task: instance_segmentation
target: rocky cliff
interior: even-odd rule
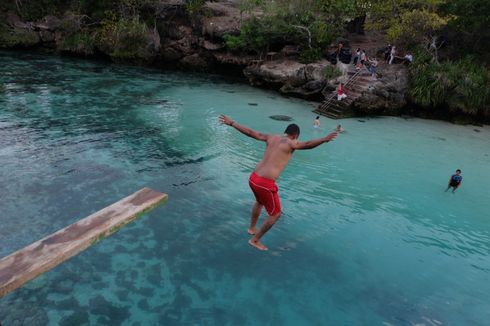
[[[50,52],[69,55],[105,57],[113,61],[194,70],[240,72],[255,86],[273,88],[284,94],[320,101],[324,100],[325,90],[332,90],[343,76],[327,77],[325,70],[331,63],[325,60],[309,64],[299,63],[295,47],[287,46],[280,51],[257,55],[230,52],[225,48],[224,34],[235,35],[239,33],[241,20],[248,18],[231,2],[207,2],[201,11],[203,14],[189,15],[184,1],[172,0],[153,3],[144,9],[152,18],[153,24],[133,19],[121,21],[94,21],[89,17],[68,10],[59,15],[47,15],[36,21],[25,21],[13,10],[0,13],[0,48],[19,49],[38,49]],[[383,68],[379,79],[352,104],[358,114],[398,114],[406,105],[406,94],[408,86],[408,73],[404,67],[397,65]]]

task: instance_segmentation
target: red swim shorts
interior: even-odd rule
[[[280,201],[278,194],[278,188],[274,180],[262,177],[253,172],[250,176],[249,180],[249,184],[255,196],[257,202],[263,205],[270,216],[278,215],[281,211]]]

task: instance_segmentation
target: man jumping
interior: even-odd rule
[[[266,148],[262,159],[256,166],[249,179],[249,184],[256,198],[256,202],[252,210],[250,228],[249,226],[248,233],[254,236],[249,240],[249,244],[260,250],[269,250],[259,241],[264,235],[275,223],[279,219],[281,212],[280,202],[278,194],[278,188],[275,182],[291,158],[294,150],[312,149],[324,143],[333,140],[337,135],[336,131],[324,137],[304,142],[297,141],[301,130],[296,124],[290,124],[286,129],[283,135],[273,135],[263,134],[253,130],[236,122],[226,115],[220,115],[220,122],[234,128],[244,134],[254,139],[266,142]],[[265,206],[268,216],[257,233],[256,229],[257,221],[263,206]]]

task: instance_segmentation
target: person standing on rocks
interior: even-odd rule
[[[395,58],[396,54],[396,47],[394,46],[392,46],[390,53],[390,58],[388,64],[392,64]]]
[[[353,58],[353,62],[354,66],[357,66],[358,61],[359,63],[361,53],[361,49],[359,48],[357,48],[354,59]]]
[[[378,63],[377,59],[374,56],[371,60],[371,58],[368,60],[369,64],[368,70],[371,74],[371,77],[376,78],[377,69]]]
[[[365,62],[367,58],[367,56],[365,50],[361,50],[359,59],[358,63],[356,67],[358,70],[364,67]]]
[[[385,63],[389,63],[391,53],[392,45],[390,44],[388,44],[384,53],[384,59]]]
[[[266,246],[262,244],[260,240],[270,229],[274,225],[281,215],[281,208],[276,181],[290,160],[295,150],[304,150],[314,148],[324,143],[334,140],[337,136],[337,132],[334,132],[324,137],[304,142],[298,141],[300,130],[296,124],[292,124],[288,125],[283,135],[273,135],[260,133],[236,122],[226,115],[221,115],[219,119],[221,123],[232,127],[247,136],[266,143],[266,148],[262,159],[256,166],[249,179],[249,185],[256,198],[256,202],[252,210],[250,227],[248,229],[248,233],[254,236],[249,240],[249,244],[260,250],[269,250]],[[256,225],[261,211],[264,206],[268,214],[267,218],[257,232]]]
[[[343,46],[344,46],[342,42],[340,42],[338,43],[337,54],[337,59],[340,60],[340,57]]]

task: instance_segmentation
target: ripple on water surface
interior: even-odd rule
[[[287,99],[216,76],[163,73],[153,70],[80,61],[0,52],[0,153],[1,257],[22,247],[147,185],[170,194],[170,201],[91,248],[0,300],[0,321],[6,325],[155,324],[280,325],[484,325],[489,319],[490,234],[488,223],[489,148],[489,127],[462,127],[439,122],[397,118],[347,119],[341,123],[347,131],[335,141],[311,151],[298,151],[278,181],[283,209],[283,216],[264,240],[271,250],[261,254],[248,246],[246,230],[253,198],[246,181],[266,146],[217,123],[217,116],[222,113],[262,132],[282,133],[289,122],[269,118],[275,116],[291,117],[301,128],[301,139],[318,138],[331,132],[338,122],[321,118],[322,128],[314,129],[312,107],[303,101]],[[443,193],[449,176],[457,167],[463,170],[464,182],[455,194]]]

